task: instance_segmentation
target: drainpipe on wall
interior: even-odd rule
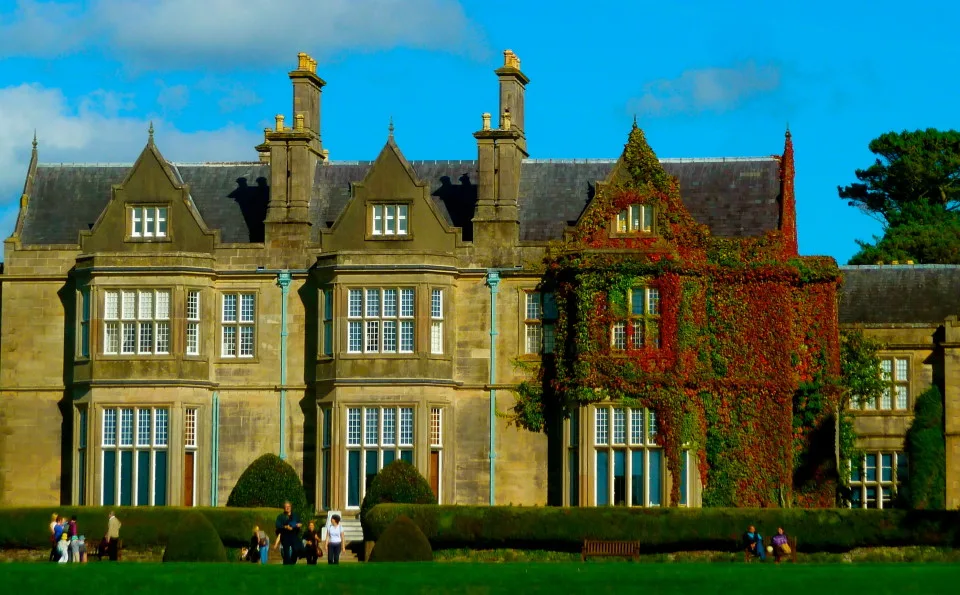
[[[489,472],[490,476],[489,485],[489,502],[491,506],[495,505],[495,460],[496,456],[495,445],[496,413],[496,388],[495,390],[497,360],[496,359],[496,339],[498,334],[496,320],[496,312],[498,288],[500,281],[499,271],[487,270],[487,284],[490,288],[490,355],[489,378],[490,390],[489,405],[490,409],[489,414]]]
[[[280,349],[280,412],[279,431],[280,435],[279,458],[286,459],[285,436],[286,395],[287,373],[287,339],[288,335],[287,316],[287,305],[289,290],[292,278],[289,270],[280,270],[277,277],[277,284],[281,290],[281,329],[280,336],[281,340]]]
[[[218,506],[218,488],[219,438],[219,394],[214,390],[212,400],[211,423],[212,423],[211,434],[211,440],[212,444],[211,451],[211,506]]]

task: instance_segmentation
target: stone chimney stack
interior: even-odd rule
[[[528,156],[523,128],[524,97],[525,85],[529,80],[519,69],[520,61],[512,51],[506,50],[504,54],[504,66],[496,70],[500,83],[500,111],[497,118],[498,128],[491,128],[491,115],[486,113],[481,116],[481,129],[473,134],[478,144],[478,201],[473,220],[474,228],[474,243],[479,254],[492,266],[510,267],[519,264],[519,254],[516,248],[519,242],[519,191],[522,160]]]
[[[526,151],[525,127],[525,88],[530,79],[520,70],[520,61],[517,55],[511,50],[507,49],[503,52],[504,56],[504,65],[495,71],[499,79],[499,97],[501,118],[505,112],[509,112],[511,128],[519,131],[520,135],[519,144],[522,150]]]
[[[270,163],[270,194],[265,222],[265,244],[281,253],[292,254],[310,241],[310,229],[309,206],[318,163],[326,159],[326,152],[320,143],[320,90],[326,83],[316,75],[316,61],[304,53],[299,53],[297,69],[289,73],[293,86],[294,110],[289,119],[283,114],[275,115],[275,129],[265,129],[263,143],[256,147],[261,161]]]
[[[322,152],[321,125],[321,96],[322,88],[326,83],[316,74],[317,62],[305,53],[300,52],[298,56],[298,64],[297,69],[290,72],[289,76],[293,86],[293,115],[302,114],[304,118],[304,129],[313,133],[316,137],[310,146],[318,153]]]

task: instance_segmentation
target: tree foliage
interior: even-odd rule
[[[838,188],[841,198],[848,200],[849,204],[881,217],[890,226],[920,221],[931,221],[944,212],[960,210],[960,131],[940,131],[932,129],[886,133],[869,142],[869,150],[877,156],[875,163],[865,169],[857,169],[855,174],[859,182]]]
[[[851,264],[914,260],[918,263],[960,263],[960,131],[923,130],[885,133],[869,143],[869,150],[878,156],[873,165],[855,172],[858,182],[838,188],[839,196],[882,222],[885,228],[883,237],[875,237],[873,243],[858,241],[861,250],[851,259]]]
[[[302,483],[296,471],[290,464],[273,454],[264,454],[250,464],[238,480],[228,499],[227,506],[252,508],[257,507],[282,508],[284,501],[290,501],[294,511],[302,515],[310,513]]]
[[[906,450],[909,463],[909,474],[904,499],[910,507],[918,509],[945,509],[946,460],[944,426],[944,413],[942,396],[935,385],[917,397],[915,408],[915,417],[906,437]]]

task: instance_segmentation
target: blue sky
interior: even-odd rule
[[[306,51],[319,61],[318,72],[324,80],[322,136],[333,160],[374,159],[386,138],[388,118],[394,117],[397,141],[409,159],[474,159],[477,153],[471,133],[480,127],[480,113],[497,109],[497,83],[492,71],[502,63],[502,49],[514,49],[531,81],[527,91],[526,127],[531,158],[610,158],[618,156],[635,113],[660,157],[757,156],[782,152],[784,127],[789,123],[796,148],[798,221],[802,253],[832,255],[844,264],[856,249],[855,241],[881,232],[877,222],[838,199],[836,186],[854,181],[854,169],[870,165],[869,140],[889,130],[960,127],[960,47],[944,24],[958,22],[960,6],[951,2],[709,2],[436,0],[99,0],[64,2],[0,0],[0,235],[11,233],[36,127],[42,162],[133,162],[145,142],[148,121],[154,122],[158,147],[172,161],[254,160],[254,148],[277,113],[291,114],[291,89],[285,73],[295,67],[297,51]]]

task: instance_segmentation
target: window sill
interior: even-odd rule
[[[215,363],[222,364],[260,364],[258,356],[246,357],[240,357],[218,356]]]
[[[100,361],[120,361],[143,360],[164,361],[175,360],[177,356],[174,354],[108,354],[100,353],[97,359]],[[90,361],[90,359],[85,357],[83,361]]]
[[[853,415],[859,417],[873,416],[880,417],[914,417],[914,412],[910,409],[884,410],[864,410],[848,409],[848,412]]]
[[[372,358],[389,359],[419,359],[420,355],[416,352],[404,353],[384,353],[376,352],[358,353],[349,352],[339,354],[340,359],[352,360],[357,359],[368,359]]]
[[[387,235],[378,235],[370,233],[367,233],[365,237],[366,241],[406,241],[413,240],[414,236],[412,233],[399,235],[395,234]]]
[[[125,238],[125,242],[130,243],[172,243],[173,239],[169,235],[162,237],[140,237],[130,236]]]

